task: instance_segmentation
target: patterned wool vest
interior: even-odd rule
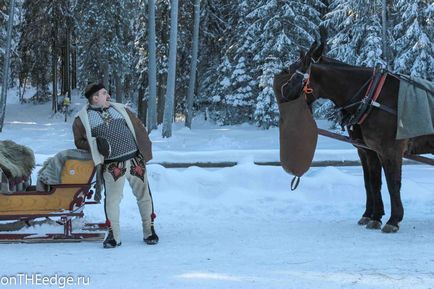
[[[111,161],[119,161],[129,159],[137,154],[138,148],[133,135],[122,115],[113,107],[104,108],[89,106],[88,113],[92,136],[95,137],[103,137],[109,142],[111,149],[110,155],[106,158],[106,162]]]

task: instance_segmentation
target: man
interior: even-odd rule
[[[89,103],[78,112],[73,124],[74,141],[77,148],[89,151],[97,168],[102,167],[102,174],[105,186],[105,212],[110,225],[109,233],[103,243],[104,248],[113,248],[121,245],[119,220],[120,210],[120,202],[122,198],[125,179],[127,179],[137,200],[142,221],[144,242],[149,245],[157,244],[159,239],[155,231],[153,222],[155,217],[152,198],[148,183],[146,171],[146,162],[152,158],[151,143],[143,123],[123,104],[109,102],[110,96],[103,84],[93,83],[86,87],[85,95]]]

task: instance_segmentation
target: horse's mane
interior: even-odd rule
[[[349,64],[336,59],[329,57],[325,56],[321,56],[317,61],[313,61],[314,63],[318,63],[320,62],[324,64],[330,64],[342,66],[352,66]]]
[[[335,62],[332,62],[328,63],[315,63],[311,64],[313,65],[324,68],[325,67],[335,70],[342,70],[352,72],[359,72],[357,71],[364,72],[372,72],[374,68],[368,67],[356,66],[348,64],[341,62],[333,63]]]

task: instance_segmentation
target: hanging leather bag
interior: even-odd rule
[[[318,133],[317,126],[315,122],[303,95],[294,100],[279,104],[280,118],[279,128],[280,150],[280,158],[281,164],[285,171],[297,177],[301,177],[311,166],[317,143]]]

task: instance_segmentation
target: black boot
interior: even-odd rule
[[[154,245],[158,243],[159,242],[159,238],[157,234],[156,234],[153,225],[151,228],[151,235],[149,237],[145,238],[144,237],[144,242],[148,245]]]
[[[106,248],[114,248],[120,246],[121,246],[121,242],[117,243],[115,239],[114,238],[113,233],[111,229],[110,228],[107,236],[103,243],[103,247]]]

